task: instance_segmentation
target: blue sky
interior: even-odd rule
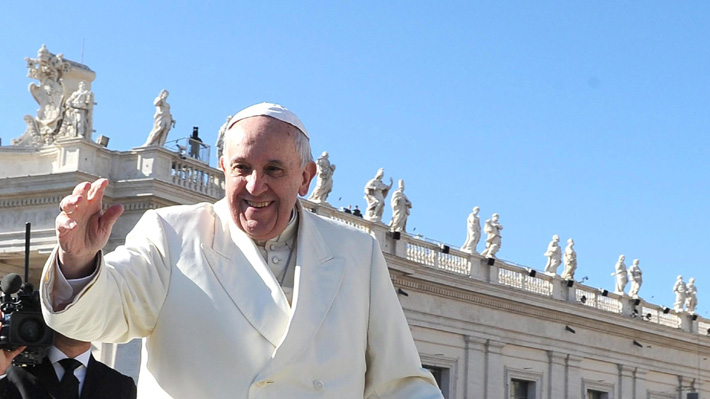
[[[35,2],[3,2],[0,9],[0,135],[4,146],[24,131],[23,114],[35,114],[37,106],[28,92],[24,57],[34,57],[41,44],[71,60],[82,61],[96,72],[94,126],[98,134],[109,136],[111,150],[126,150],[143,144],[152,126],[153,100],[161,89],[169,89],[172,112],[177,124],[167,140],[185,137],[198,125],[204,141],[212,144],[226,116],[259,101],[279,102],[297,112],[311,133],[314,155],[326,150],[337,167],[330,202],[335,206],[364,205],[362,186],[383,166],[388,179],[404,179],[413,208],[407,228],[434,240],[460,247],[466,236],[466,218],[473,206],[479,206],[484,220],[497,211],[505,228],[499,257],[540,270],[545,266],[545,250],[552,235],[575,239],[578,258],[577,280],[588,275],[587,285],[613,290],[613,267],[620,254],[640,259],[645,278],[640,296],[653,303],[672,306],[675,275],[697,278],[700,315],[710,317],[703,299],[710,288],[707,255],[709,208],[710,53],[708,48],[710,5],[705,2],[482,1],[478,2],[299,2],[295,1],[227,2]]]

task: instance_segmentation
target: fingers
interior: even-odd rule
[[[124,210],[123,206],[120,204],[114,204],[107,209],[104,213],[100,219],[101,228],[110,232],[112,228],[117,219],[121,216]]]

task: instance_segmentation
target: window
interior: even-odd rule
[[[423,365],[423,367],[429,371],[433,376],[437,384],[441,390],[445,398],[449,398],[449,387],[450,373],[450,369],[448,368],[433,366]]]
[[[587,394],[586,398],[589,399],[608,399],[609,397],[608,393],[606,392],[589,389],[588,391],[587,389]]]
[[[517,379],[510,379],[510,399],[535,399],[535,382]]]

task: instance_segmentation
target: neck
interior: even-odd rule
[[[89,350],[91,346],[91,342],[80,341],[72,339],[55,332],[54,345],[58,349],[68,357],[74,358],[83,353]]]

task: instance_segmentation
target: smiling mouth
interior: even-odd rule
[[[263,208],[271,204],[271,201],[258,202],[246,200],[244,201],[250,206],[256,208]]]

